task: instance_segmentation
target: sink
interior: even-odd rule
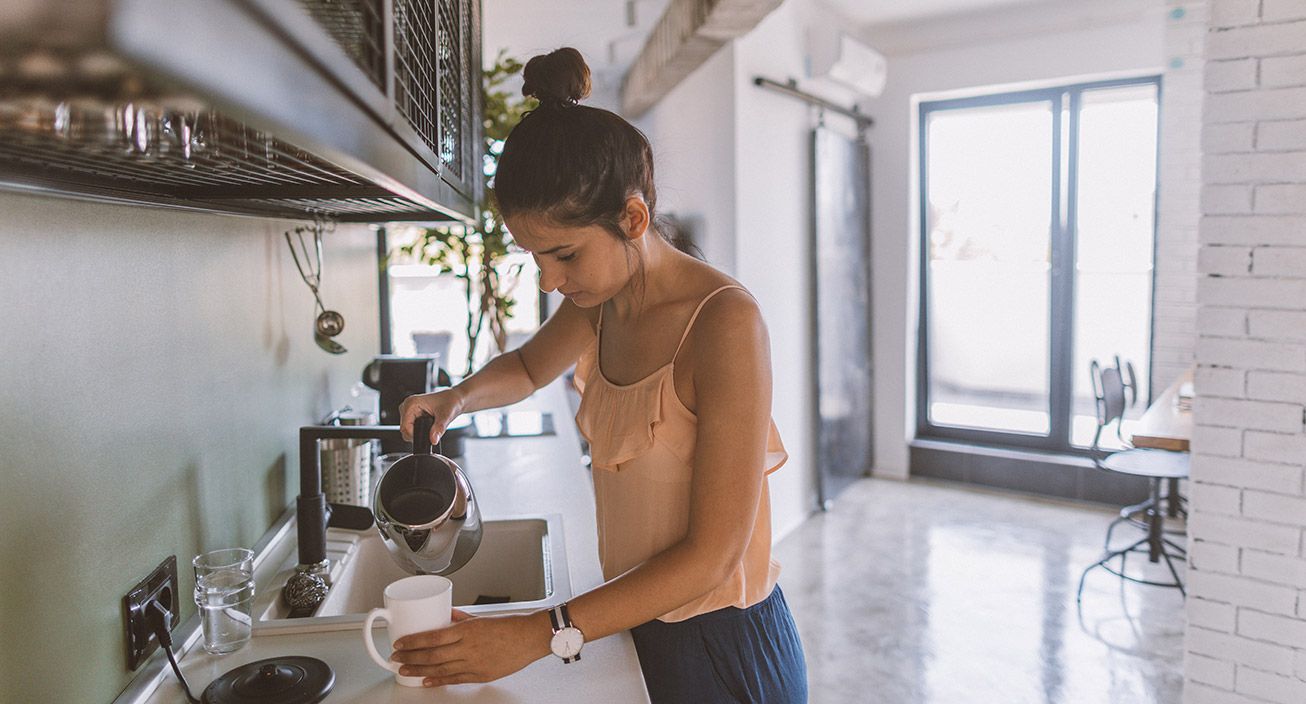
[[[571,597],[560,514],[484,520],[480,548],[465,566],[448,576],[454,585],[453,606],[471,614],[480,614],[538,610],[564,602]],[[292,574],[297,560],[292,529],[269,560],[255,569],[258,592],[253,610],[255,634],[309,632],[359,628],[369,609],[383,606],[383,589],[395,580],[408,576],[392,559],[375,528],[364,531],[330,528],[327,532],[327,556],[331,563],[331,589],[313,617],[288,618],[288,608],[280,598],[280,589]]]

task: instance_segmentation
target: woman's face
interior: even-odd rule
[[[586,308],[597,306],[620,292],[628,283],[632,274],[631,256],[626,245],[601,226],[569,227],[555,225],[543,217],[520,215],[504,220],[517,245],[530,252],[540,270],[540,288],[546,292],[557,290],[579,307]]]

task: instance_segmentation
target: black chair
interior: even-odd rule
[[[1173,561],[1186,561],[1186,549],[1165,536],[1183,532],[1169,531],[1164,526],[1166,514],[1171,516],[1186,515],[1185,501],[1178,491],[1178,481],[1189,476],[1189,453],[1155,449],[1132,448],[1108,453],[1099,447],[1103,431],[1115,422],[1117,437],[1128,447],[1120,428],[1126,408],[1137,402],[1137,388],[1132,363],[1123,368],[1117,356],[1114,367],[1103,367],[1094,359],[1090,365],[1096,408],[1097,427],[1091,450],[1095,466],[1100,470],[1147,478],[1151,484],[1149,498],[1138,504],[1121,508],[1119,517],[1108,526],[1104,555],[1082,573],[1077,592],[1077,603],[1081,600],[1086,575],[1097,566],[1126,580],[1142,584],[1177,588],[1186,596],[1184,585]],[[1172,583],[1129,576],[1125,571],[1127,555],[1134,552],[1146,553],[1151,564],[1164,560],[1173,578]],[[1113,550],[1110,546],[1112,531],[1123,522],[1145,530],[1146,534],[1126,547]],[[1114,567],[1110,562],[1119,556],[1119,568]],[[1167,485],[1168,490],[1163,496],[1162,483]]]

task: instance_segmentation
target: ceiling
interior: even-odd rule
[[[484,58],[490,63],[500,48],[506,48],[511,55],[522,60],[564,46],[572,46],[581,51],[591,69],[594,87],[591,103],[616,110],[621,79],[642,48],[646,38],[670,0],[556,0],[552,2],[534,2],[526,0],[483,0]],[[860,25],[894,24],[933,19],[946,16],[1040,4],[1074,4],[1084,0],[815,0]]]
[[[499,49],[506,48],[510,55],[524,61],[535,55],[565,46],[574,47],[582,53],[590,67],[594,86],[594,99],[590,102],[612,108],[617,104],[615,100],[622,76],[641,50],[645,39],[666,8],[669,0],[561,0],[553,2],[533,2],[521,0],[483,0],[483,53],[486,63],[492,62]]]
[[[1083,0],[818,0],[858,24],[867,25],[897,23],[936,18],[948,15],[969,13],[1001,8],[1008,8],[1023,5],[1046,4],[1053,1],[1071,4]]]

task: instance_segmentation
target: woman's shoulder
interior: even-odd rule
[[[699,312],[688,332],[690,337],[719,343],[733,340],[755,339],[758,333],[765,334],[765,325],[758,302],[749,290],[735,279],[712,268],[711,272],[693,284],[688,303]]]
[[[685,294],[681,302],[694,308],[702,304],[704,313],[710,307],[723,305],[729,309],[756,307],[756,301],[752,294],[742,283],[705,262],[694,260],[686,278]]]

